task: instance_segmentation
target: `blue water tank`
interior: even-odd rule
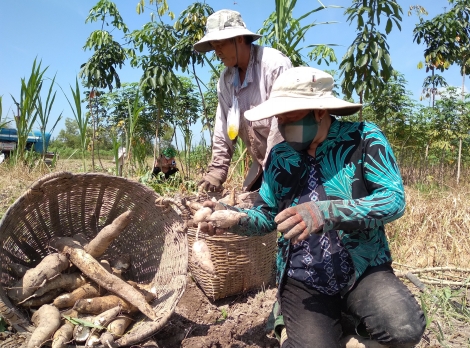
[[[43,152],[43,137],[41,131],[37,130],[33,130],[33,131],[29,133],[27,140],[27,147],[28,149],[32,147],[36,152],[41,153]],[[17,142],[18,140],[17,130],[9,128],[0,128],[0,141]],[[51,136],[51,133],[45,133],[44,136],[45,144],[46,144],[45,148],[47,152],[47,150]]]

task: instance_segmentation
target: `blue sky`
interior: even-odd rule
[[[89,11],[98,1],[82,0],[37,0],[33,1],[4,0],[0,2],[0,95],[3,95],[3,117],[11,118],[12,112],[16,109],[10,94],[19,98],[21,78],[28,76],[35,58],[42,61],[42,67],[48,67],[46,77],[52,78],[56,73],[56,80],[71,99],[69,85],[74,85],[81,64],[87,61],[93,52],[83,50],[84,43],[91,32],[99,28],[98,23],[84,24]],[[407,12],[410,6],[419,4],[425,7],[430,14],[424,18],[429,20],[449,7],[448,0],[421,1],[417,0],[398,0],[404,11],[401,32],[395,27],[388,37],[393,67],[403,74],[408,82],[407,89],[413,93],[414,99],[419,100],[423,80],[426,75],[425,71],[417,69],[417,63],[423,59],[423,47],[413,43],[412,31],[418,21],[417,15],[408,16]],[[311,29],[305,38],[305,45],[327,43],[341,45],[335,48],[339,61],[355,37],[355,26],[349,26],[344,15],[344,9],[351,5],[351,0],[323,0],[322,4],[343,6],[343,9],[326,9],[309,17],[316,22],[335,21],[339,23],[327,25],[318,25]],[[216,10],[227,8],[239,11],[250,30],[257,31],[275,7],[275,0],[208,0],[207,3]],[[136,12],[137,0],[115,0],[116,4],[124,21],[131,31],[141,28],[150,19],[151,7],[139,16]],[[62,92],[58,89],[53,111],[56,116],[63,112],[63,119],[74,117]],[[131,68],[128,64],[118,71],[122,82],[135,82],[140,79],[141,71]],[[319,6],[318,0],[298,0],[295,15],[299,16]],[[462,80],[457,67],[453,67],[443,74],[450,85],[461,86]],[[183,0],[167,0],[170,8],[177,16],[193,1]],[[313,61],[310,66],[326,69],[332,69],[336,66],[317,65]],[[54,132],[53,137],[65,126],[62,119]],[[201,71],[203,79],[210,76]],[[115,39],[121,39],[118,34]]]

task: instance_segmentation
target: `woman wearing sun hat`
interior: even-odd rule
[[[290,60],[276,49],[251,44],[261,36],[248,30],[240,14],[236,11],[223,9],[214,13],[207,18],[205,36],[193,46],[195,50],[202,53],[213,51],[227,68],[221,73],[217,88],[218,100],[213,139],[212,159],[207,172],[199,184],[199,188],[212,191],[221,189],[221,185],[225,182],[236,142],[236,137],[239,136],[245,144],[248,152],[252,158],[252,164],[243,184],[243,189],[253,191],[260,188],[262,172],[266,157],[272,147],[282,140],[275,119],[267,119],[251,122],[244,118],[245,111],[258,105],[268,98],[274,81],[280,73],[292,67]]]
[[[357,325],[356,331],[383,345],[391,347],[412,347],[419,342],[425,328],[424,314],[408,289],[393,273],[390,251],[383,225],[402,216],[405,208],[405,196],[402,181],[395,157],[385,136],[375,124],[368,122],[342,122],[333,117],[351,115],[360,110],[362,106],[336,98],[332,92],[334,82],[332,76],[320,70],[308,67],[299,67],[285,71],[275,82],[268,100],[244,114],[250,122],[276,116],[285,141],[274,146],[268,157],[258,200],[252,209],[247,210],[226,206],[227,209],[243,211],[249,215],[230,228],[230,232],[248,236],[260,235],[277,229],[280,233],[277,267],[278,296],[285,328],[281,347],[313,347],[324,348],[339,347],[343,333],[340,322],[343,311],[354,317]],[[206,232],[213,233],[215,228],[210,224],[202,226]],[[214,202],[204,202],[205,206],[213,206]]]

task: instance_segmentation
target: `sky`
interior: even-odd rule
[[[21,79],[29,76],[35,58],[42,63],[43,68],[47,67],[45,78],[56,78],[56,82],[72,101],[69,85],[73,87],[81,65],[91,57],[93,51],[84,51],[83,47],[90,33],[101,26],[96,23],[84,23],[89,11],[97,2],[92,0],[0,0],[0,96],[3,96],[3,112],[2,119],[10,119],[16,110],[12,97],[19,99]],[[424,69],[418,70],[417,65],[423,58],[424,47],[413,42],[413,29],[420,19],[414,14],[408,17],[408,10],[411,5],[423,5],[429,13],[424,19],[430,19],[449,8],[448,0],[397,0],[403,10],[402,28],[400,32],[395,26],[387,39],[390,49],[393,67],[405,76],[408,82],[407,88],[412,94],[413,99],[419,100],[423,81],[426,76]],[[331,8],[314,13],[309,19],[316,22],[337,22],[332,24],[316,25],[306,34],[304,44],[335,44],[335,51],[339,62],[356,35],[355,25],[349,25],[344,14],[345,9],[351,5],[352,0],[322,0],[323,5],[336,5],[344,8]],[[275,0],[208,0],[205,2],[216,11],[224,8],[236,10],[240,12],[249,30],[256,32],[262,27],[263,22],[275,9]],[[115,3],[125,23],[131,31],[139,29],[150,20],[150,13],[156,9],[146,0],[147,8],[141,16],[136,13],[137,0],[116,0]],[[73,118],[73,114],[61,89],[57,88],[57,94],[51,117],[54,121],[62,112],[63,119],[59,123],[53,133],[53,138],[64,128],[64,118]],[[127,64],[118,73],[122,82],[138,82],[141,76],[141,71]],[[298,0],[293,16],[297,17],[321,5],[317,0]],[[462,81],[458,67],[453,67],[442,74],[450,85],[461,87]],[[167,0],[170,10],[177,16],[194,1],[187,0]],[[321,69],[333,69],[338,66],[322,64],[318,66],[314,61],[308,65]],[[205,81],[209,81],[209,75],[203,67],[198,72]],[[53,125],[53,121],[49,121],[48,132]],[[122,42],[118,34],[115,39]],[[42,89],[47,93],[48,86]]]

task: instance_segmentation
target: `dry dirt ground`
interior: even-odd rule
[[[275,339],[266,333],[265,327],[275,298],[276,290],[272,287],[268,287],[264,290],[255,290],[241,295],[223,299],[213,302],[208,299],[189,274],[186,290],[178,304],[176,310],[162,329],[153,336],[146,346],[162,348],[247,348],[280,347]],[[438,313],[434,313],[421,342],[416,348],[431,348],[438,347],[461,348],[470,348],[470,324],[443,316]],[[4,212],[14,201],[36,178],[25,175],[15,176],[8,176],[0,171],[0,212]],[[8,332],[0,332],[0,348],[17,348],[26,346],[24,338],[19,335]],[[419,292],[413,284],[407,283],[411,290],[419,298]],[[470,290],[467,289],[467,298],[470,298]],[[145,346],[141,344],[134,348]]]
[[[186,348],[225,347],[237,348],[246,347],[278,347],[277,340],[272,337],[268,337],[266,333],[266,323],[272,308],[276,290],[272,288],[261,291],[254,291],[212,302],[207,298],[191,277],[188,277],[188,285],[174,313],[165,327],[154,336],[160,348],[171,348],[182,347]]]
[[[176,310],[170,318],[166,325],[147,342],[131,347],[176,348],[273,348],[279,347],[276,339],[266,333],[266,323],[270,314],[276,291],[273,287],[268,288],[263,291],[253,291],[212,302],[208,299],[189,275],[187,289],[178,304]],[[466,325],[457,322],[451,323],[440,322],[437,318],[425,333],[421,342],[416,348],[435,348],[439,347],[466,348],[470,347],[470,328]],[[7,333],[0,333],[0,348],[16,348],[25,347],[25,340],[20,336]],[[442,345],[438,340],[435,331],[439,332],[437,325],[442,327],[444,339]],[[410,289],[416,293],[411,284]]]

